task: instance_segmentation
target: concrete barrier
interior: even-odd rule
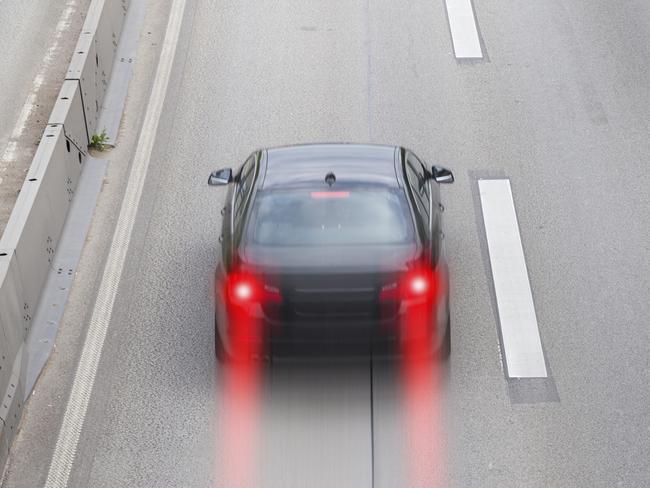
[[[17,431],[23,409],[25,380],[24,372],[26,363],[26,358],[24,353],[25,347],[21,344],[16,354],[6,390],[0,406],[0,415],[2,415],[2,426],[3,434],[0,438],[0,447],[3,453],[8,453],[10,448],[11,442]],[[4,458],[2,460],[4,464]]]
[[[103,130],[96,126],[99,116],[99,112],[105,97],[121,31],[130,0],[94,0],[91,4],[66,76],[66,80],[77,80],[80,85],[88,139],[94,134],[99,133]]]
[[[0,326],[2,330],[1,340],[2,338],[0,369],[0,401],[0,419],[5,420],[8,407],[5,399],[12,372],[14,361],[24,339],[24,329],[29,326],[31,318],[23,300],[22,281],[18,271],[17,259],[13,253],[0,256]]]
[[[92,135],[98,132],[97,122],[112,70],[118,42],[130,0],[92,0],[69,69],[4,233],[0,239],[0,473],[20,419],[24,400],[29,393],[25,389],[26,359],[29,355],[25,341],[30,329],[48,273],[52,270],[52,265],[66,217],[77,186]]]
[[[65,136],[80,151],[86,156],[90,141],[88,137],[81,93],[80,84],[78,80],[65,80],[59,93],[48,122],[48,125],[63,125]]]

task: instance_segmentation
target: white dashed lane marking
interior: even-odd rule
[[[457,59],[483,59],[483,53],[477,27],[471,0],[445,0],[447,9],[448,18],[455,56]]]
[[[503,350],[505,355],[507,374],[509,378],[547,378],[547,372],[529,280],[509,179],[479,180],[479,190],[499,317]]]

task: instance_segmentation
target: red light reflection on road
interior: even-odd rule
[[[432,328],[435,315],[433,300],[421,300],[423,294],[434,297],[440,283],[435,274],[423,275],[415,273],[406,277],[408,281],[387,285],[382,292],[382,310],[391,314],[395,311],[390,305],[407,298],[418,303],[407,309],[400,324],[400,383],[406,470],[402,486],[410,488],[443,488],[446,484],[446,460],[443,447],[446,443],[442,421],[441,370],[437,356],[431,357],[431,345],[436,343],[437,332]],[[217,400],[219,405],[216,472],[216,486],[220,488],[255,488],[262,486],[260,478],[261,412],[263,374],[263,363],[251,357],[263,355],[262,342],[244,340],[234,346],[237,362],[220,367]],[[231,337],[245,339],[258,335],[260,324],[235,306],[229,313],[236,324]],[[248,300],[249,294],[244,292],[243,299]]]
[[[218,437],[216,441],[217,454],[215,476],[215,486],[221,488],[255,488],[260,486],[258,469],[259,461],[260,406],[263,365],[257,358],[261,353],[261,346],[251,342],[243,341],[234,345],[233,349],[236,359],[220,367],[216,392],[219,411],[217,422]],[[258,325],[245,314],[233,313],[236,318],[237,330],[233,338],[249,338],[249,331],[254,331]]]
[[[446,485],[446,461],[443,455],[443,447],[446,443],[442,426],[441,367],[436,353],[431,358],[431,344],[435,343],[432,312],[435,308],[429,305],[414,307],[407,310],[400,326],[407,336],[414,339],[401,341],[401,379],[403,420],[406,451],[406,473],[407,479],[404,485],[410,488],[441,488]]]

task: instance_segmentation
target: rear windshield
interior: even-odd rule
[[[313,191],[301,189],[261,191],[257,194],[251,221],[248,231],[249,238],[256,244],[272,246],[312,246],[343,245],[394,244],[409,242],[412,240],[413,225],[404,195],[400,189],[386,188],[362,189],[320,191]]]

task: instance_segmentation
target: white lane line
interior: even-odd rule
[[[100,359],[117,292],[146,175],[171,72],[174,57],[179,37],[186,0],[174,0],[171,9],[158,65],[152,89],[132,165],[127,186],[93,312],[77,370],[45,484],[45,488],[66,488],[69,479]]]
[[[479,190],[499,315],[500,324],[508,376],[512,378],[547,378],[547,372],[521,240],[509,179],[496,179],[494,180],[479,180]]]
[[[455,55],[459,59],[479,59],[483,58],[483,54],[475,19],[474,12],[471,0],[445,0],[446,4],[448,17]]]

